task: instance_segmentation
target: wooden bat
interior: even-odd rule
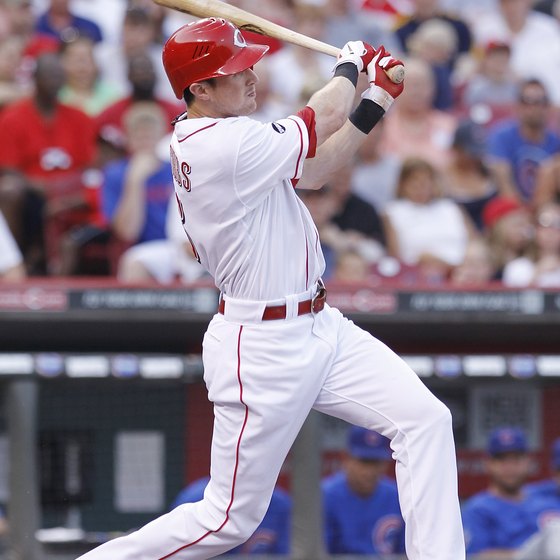
[[[219,0],[154,0],[157,4],[201,18],[212,17],[221,17],[231,22],[240,29],[254,32],[284,41],[335,57],[337,57],[340,49],[334,46],[296,32],[232,5],[223,2]],[[387,70],[387,74],[394,83],[401,83],[404,78],[404,68],[401,64]]]

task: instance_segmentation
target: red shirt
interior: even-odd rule
[[[39,111],[33,99],[26,99],[7,106],[0,115],[0,167],[17,170],[34,183],[44,188],[44,193],[48,199],[62,199],[66,196],[77,195],[84,196],[90,204],[92,195],[89,188],[84,194],[83,172],[94,163],[96,145],[94,123],[92,119],[80,110],[61,104],[57,105],[53,117],[45,118]],[[89,221],[95,218],[97,210],[90,207],[89,211],[77,213],[72,216],[72,221],[79,221],[85,218]]]
[[[25,99],[7,107],[0,116],[0,167],[18,170],[28,178],[46,184],[75,177],[94,162],[95,147],[94,125],[91,118],[79,110],[59,103],[52,118],[46,119],[38,110],[33,99]]]

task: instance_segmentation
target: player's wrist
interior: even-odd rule
[[[391,106],[395,100],[393,96],[381,87],[374,84],[371,84],[369,88],[362,93],[362,99],[366,99],[371,101],[382,108],[386,112]]]
[[[349,119],[355,127],[365,134],[368,134],[381,119],[384,116],[385,112],[381,105],[364,96],[363,98],[354,111],[350,114]]]
[[[358,67],[354,63],[350,61],[345,61],[335,67],[334,73],[334,77],[344,77],[348,79],[352,83],[355,88],[358,80],[359,72]]]

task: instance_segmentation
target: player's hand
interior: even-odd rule
[[[387,76],[386,71],[394,66],[403,65],[402,61],[394,58],[387,52],[382,45],[375,51],[375,55],[367,67],[367,73],[370,86],[361,96],[371,100],[387,111],[394,101],[402,92],[404,88],[404,81],[398,84],[395,83]]]
[[[391,55],[382,45],[375,52],[373,57],[367,66],[367,74],[370,87],[377,86],[381,88],[391,95],[395,99],[401,94],[404,88],[404,81],[397,85],[388,77],[386,73],[389,69],[399,65],[403,65],[402,61],[394,58]]]
[[[362,41],[351,41],[346,43],[339,53],[338,55],[337,62],[334,67],[334,70],[343,63],[350,62],[356,65],[359,72],[365,71],[372,60],[376,52],[372,46]]]

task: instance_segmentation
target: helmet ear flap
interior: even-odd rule
[[[162,56],[163,65],[173,90],[178,99],[183,98],[185,89],[193,83],[216,77],[234,74],[251,67],[267,52],[268,47],[263,45],[249,45],[238,28],[228,21],[218,18],[206,18],[183,26],[173,33],[164,46]]]

